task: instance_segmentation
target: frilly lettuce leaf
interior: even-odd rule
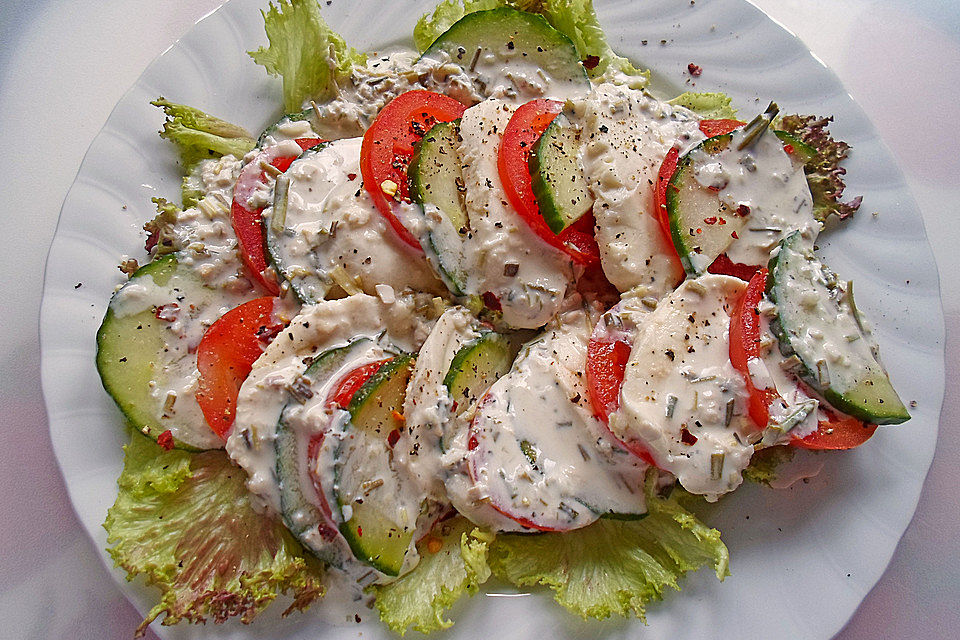
[[[781,465],[791,461],[794,457],[796,451],[787,445],[763,448],[755,452],[750,461],[749,465],[743,472],[744,479],[760,484],[768,485],[777,478],[777,471]]]
[[[430,534],[418,545],[421,561],[414,570],[391,584],[375,587],[376,601],[382,620],[391,630],[403,636],[409,627],[424,634],[449,627],[454,623],[443,615],[463,594],[473,595],[491,574],[487,561],[488,545],[493,538],[492,534],[482,533],[464,518],[458,517],[440,525],[439,535]]]
[[[835,140],[830,136],[827,127],[833,118],[826,118],[809,115],[785,115],[775,123],[776,127],[790,133],[817,150],[817,157],[805,164],[806,177],[814,200],[814,213],[818,220],[825,222],[829,216],[834,215],[843,220],[853,215],[860,207],[863,198],[859,196],[847,202],[840,201],[845,185],[843,177],[847,171],[839,164],[847,157],[850,146],[844,142]]]
[[[143,226],[148,235],[145,244],[145,250],[154,257],[158,257],[175,252],[178,248],[176,244],[177,236],[173,228],[181,211],[179,207],[163,198],[151,198],[157,209],[157,215]]]
[[[650,513],[640,521],[602,519],[583,529],[565,533],[523,534],[499,535],[490,551],[490,564],[494,574],[518,586],[544,585],[553,590],[558,603],[581,617],[601,619],[612,615],[635,616],[645,621],[646,603],[660,598],[667,587],[679,590],[677,580],[685,573],[711,563],[719,580],[728,575],[728,551],[717,530],[707,527],[679,503],[679,488],[667,499],[656,495],[654,474],[649,474],[645,489]]]
[[[419,51],[423,52],[444,32],[466,14],[501,7],[509,7],[542,15],[553,27],[568,37],[573,42],[582,60],[590,62],[586,65],[589,76],[597,77],[609,72],[620,72],[629,77],[631,86],[642,86],[648,81],[649,73],[634,66],[628,59],[618,55],[611,48],[599,23],[591,0],[443,0],[432,13],[422,16],[414,28],[414,42]]]
[[[731,106],[731,98],[720,92],[685,92],[668,101],[672,105],[681,106],[691,110],[704,119],[736,119],[737,111]]]
[[[136,631],[139,637],[153,620],[164,613],[164,626],[182,621],[203,622],[210,618],[219,623],[235,615],[247,624],[281,593],[292,593],[293,601],[287,611],[303,609],[323,594],[318,563],[307,558],[280,522],[255,511],[245,484],[245,473],[233,465],[222,450],[193,454],[178,450],[165,451],[154,441],[133,432],[130,444],[125,447],[124,469],[118,481],[119,494],[103,525],[108,533],[109,552],[118,566],[126,570],[130,581],[139,575],[161,590],[161,598]]]
[[[330,98],[336,93],[337,82],[347,76],[354,65],[365,63],[367,56],[347,46],[343,38],[329,27],[321,16],[319,4],[316,0],[279,0],[276,5],[271,3],[267,11],[263,12],[265,30],[270,45],[248,53],[255,62],[265,67],[269,75],[282,77],[283,86],[283,102],[285,111],[299,111],[306,100],[320,100]]]
[[[208,159],[215,159],[225,155],[232,155],[238,158],[242,157],[255,146],[255,141],[251,134],[241,127],[220,119],[188,106],[172,103],[161,97],[150,104],[162,108],[167,117],[160,136],[177,144],[184,174],[189,174],[200,161]]]

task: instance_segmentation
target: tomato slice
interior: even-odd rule
[[[676,271],[680,273],[684,272],[679,256],[674,245],[666,200],[667,191],[671,179],[676,171],[679,160],[679,150],[674,146],[667,153],[659,169],[654,192],[654,217],[659,223],[660,228],[669,250],[669,259],[676,264]]]
[[[602,317],[588,343],[586,363],[586,379],[588,395],[596,418],[607,426],[610,414],[618,410],[620,394],[627,364],[632,347],[633,336],[625,330],[609,328]],[[656,466],[652,456],[646,448],[636,441],[623,441],[611,432],[611,435],[629,451],[650,465]],[[608,313],[617,314],[619,307],[615,306]]]
[[[329,395],[327,404],[346,410],[350,403],[353,397],[363,384],[375,374],[381,367],[385,363],[390,361],[389,358],[369,363],[361,366],[351,371],[343,377]]]
[[[749,372],[749,360],[760,357],[760,321],[758,307],[765,289],[768,269],[762,268],[750,279],[746,289],[734,309],[731,319],[729,334],[729,352],[731,363],[743,378],[749,395],[748,412],[757,429],[762,430],[769,424],[769,405],[779,397],[775,389],[765,388],[760,389],[755,386]]]
[[[414,152],[414,146],[435,123],[453,121],[461,116],[466,106],[452,98],[426,90],[416,90],[401,94],[384,106],[364,135],[361,150],[360,167],[364,186],[372,198],[378,210],[388,221],[400,238],[411,247],[422,253],[419,242],[403,225],[393,210],[395,202],[409,201],[409,188],[407,169]],[[395,193],[388,197],[384,185],[391,182],[395,185]]]
[[[279,295],[279,288],[275,280],[264,273],[267,266],[261,218],[263,207],[256,210],[249,209],[246,205],[252,195],[266,180],[262,163],[266,162],[281,171],[286,171],[297,156],[288,156],[282,155],[278,146],[272,146],[264,149],[241,170],[234,188],[231,212],[233,228],[237,237],[241,257],[253,279],[272,295]],[[304,151],[323,141],[317,138],[300,138],[295,140]]]
[[[709,119],[699,121],[699,127],[702,133],[709,138],[730,133],[745,125],[745,122],[733,119]]]
[[[236,403],[240,387],[248,375],[255,360],[262,354],[264,346],[285,326],[273,317],[273,311],[277,298],[263,297],[245,303],[227,312],[207,329],[197,348],[197,365],[200,376],[195,396],[206,420],[213,431],[222,438],[226,437],[235,419]]]
[[[802,438],[793,438],[789,445],[801,448],[816,450],[840,450],[854,448],[866,442],[876,431],[877,425],[868,424],[850,416],[842,416],[821,407],[822,411],[830,418],[826,421],[822,420],[818,423],[818,430]]]
[[[498,172],[510,205],[537,235],[552,246],[564,252],[579,264],[586,266],[599,265],[599,249],[594,236],[594,219],[592,214],[586,214],[558,235],[553,232],[542,217],[533,192],[529,164],[530,152],[545,130],[562,110],[563,104],[555,100],[539,99],[524,104],[516,110],[504,130],[498,151]]]

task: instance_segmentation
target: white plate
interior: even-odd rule
[[[864,194],[862,211],[840,230],[821,236],[825,260],[843,276],[857,281],[858,302],[873,320],[887,366],[905,401],[918,401],[910,423],[881,430],[873,440],[857,450],[828,456],[824,471],[812,482],[781,492],[748,486],[723,501],[710,520],[730,547],[732,576],[720,585],[707,570],[682,580],[683,592],[650,607],[646,630],[636,621],[580,622],[543,595],[508,597],[490,593],[457,604],[451,637],[593,637],[704,638],[708,637],[829,638],[841,628],[882,573],[912,515],[933,453],[944,383],[943,326],[936,269],[919,213],[898,168],[873,127],[832,74],[796,39],[744,0],[597,1],[600,18],[615,49],[656,70],[655,86],[676,91],[686,87],[688,62],[704,68],[695,89],[727,91],[746,116],[776,98],[784,112],[835,114],[834,134],[852,144],[847,194]],[[66,199],[48,260],[41,316],[42,377],[53,445],[76,511],[100,550],[107,546],[101,523],[114,499],[124,437],[120,415],[102,389],[94,366],[95,334],[111,293],[121,279],[117,266],[122,253],[143,259],[141,225],[154,214],[150,196],[179,197],[179,178],[172,147],[156,135],[163,116],[147,103],[158,95],[199,108],[256,131],[279,115],[279,81],[269,78],[243,53],[265,42],[260,13],[266,0],[233,0],[203,20],[152,64],[119,103],[91,146]],[[323,7],[326,19],[358,49],[407,42],[416,18],[430,7],[422,2],[338,1]],[[163,637],[325,638],[391,637],[373,618],[358,627],[326,627],[311,613],[278,621],[279,605],[251,625],[156,628]],[[156,591],[123,582],[122,571],[113,572],[141,613],[155,603]]]

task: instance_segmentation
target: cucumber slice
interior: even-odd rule
[[[800,233],[795,232],[784,239],[769,264],[767,293],[776,306],[776,315],[770,326],[779,341],[781,353],[785,356],[795,355],[800,361],[796,372],[831,405],[839,411],[873,424],[900,424],[910,417],[878,358],[878,348],[854,303],[852,289],[838,281],[836,275],[818,260],[809,247],[805,246]]]
[[[510,339],[501,334],[492,331],[488,331],[463,345],[457,352],[443,381],[450,395],[457,404],[456,414],[461,413],[475,403],[493,383],[509,371],[518,350]]]
[[[581,94],[590,91],[590,83],[575,46],[571,40],[551,26],[542,16],[505,7],[466,14],[434,41],[421,57],[452,61],[462,66],[470,74],[485,93],[499,85],[525,97],[556,97]],[[546,83],[539,76],[540,71],[545,75]]]
[[[579,132],[571,126],[566,117],[561,114],[554,119],[541,136],[530,154],[529,163],[533,190],[541,215],[553,232],[558,234],[571,225],[592,209],[593,200],[579,160]]]
[[[421,206],[426,219],[429,247],[425,247],[441,278],[454,295],[463,296],[467,277],[463,267],[463,240],[469,225],[466,211],[463,204],[462,193],[465,189],[462,181],[457,143],[459,119],[450,122],[440,123],[433,126],[418,144],[408,169],[411,199]]]
[[[666,190],[666,203],[673,242],[685,270],[692,275],[702,275],[719,255],[723,253],[743,228],[745,220],[721,202],[716,192],[700,184],[694,176],[693,159],[696,151],[700,150],[710,155],[718,154],[729,146],[733,135],[727,134],[706,140],[681,158]]]
[[[289,180],[281,175],[277,180],[274,192],[274,203],[269,215],[264,215],[262,221],[266,254],[270,263],[281,278],[286,281],[299,301],[305,304],[314,304],[324,299],[333,282],[330,278],[291,256],[290,247],[297,248],[297,239],[287,232],[287,205]],[[329,147],[329,143],[320,143],[299,155],[298,160],[321,153]]]
[[[796,161],[804,165],[816,160],[818,154],[816,149],[810,145],[804,142],[792,134],[782,130],[774,130],[775,135],[782,141],[785,147],[789,146],[788,154]]]
[[[384,364],[355,394],[349,405],[350,420],[344,429],[341,443],[336,452],[334,492],[343,517],[340,529],[357,559],[390,576],[398,576],[411,550],[420,504],[419,496],[406,485],[408,481],[396,473],[391,464],[392,454],[389,442],[390,434],[403,425],[395,416],[402,410],[407,386],[414,364],[413,356],[404,354],[396,357]]]
[[[257,141],[257,148],[264,148],[267,136],[273,136],[276,140],[279,128],[291,122],[310,121],[311,128],[315,128],[315,113],[313,107],[309,107],[300,112],[285,114],[275,123],[267,127],[260,135]],[[284,139],[288,137],[281,134],[279,138]]]
[[[156,309],[161,305],[176,304],[180,309],[208,307],[217,294],[202,284],[190,270],[178,264],[177,254],[170,254],[159,258],[137,270],[113,296],[97,335],[97,349],[96,364],[102,383],[130,424],[143,434],[155,439],[168,429],[173,434],[175,447],[190,449],[208,449],[222,447],[222,442],[206,423],[198,407],[193,411],[181,411],[175,416],[167,416],[164,407],[165,398],[154,397],[153,388],[163,388],[164,370],[178,358],[193,358],[191,367],[196,368],[196,360],[186,347],[178,348],[170,345],[179,339],[170,332],[171,323],[157,318]],[[177,399],[180,404],[195,403],[195,399],[191,396]],[[131,310],[148,305],[147,309],[137,312]],[[145,300],[145,304],[131,294]]]
[[[292,401],[284,408],[277,426],[274,444],[276,453],[276,473],[280,492],[281,514],[284,522],[293,535],[320,560],[340,567],[343,561],[342,549],[337,543],[337,525],[327,499],[331,488],[317,486],[309,470],[311,462],[311,440],[323,438],[324,434],[314,432],[298,423],[295,415],[298,409],[307,410],[307,405]],[[370,347],[371,341],[361,337],[347,345],[328,350],[320,354],[303,374],[313,390],[323,387],[338,371],[342,371],[347,364]],[[326,394],[314,394],[309,404],[327,402]],[[309,499],[304,487],[316,494]]]

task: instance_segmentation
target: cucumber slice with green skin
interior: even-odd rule
[[[295,275],[304,269],[298,269],[286,252],[285,245],[292,240],[285,236],[287,203],[289,181],[280,175],[277,180],[274,192],[274,203],[271,215],[262,217],[262,223],[266,256],[278,275],[289,284],[291,290],[299,301],[304,304],[314,304],[323,299],[332,284],[309,273]],[[297,160],[320,153],[329,146],[329,142],[321,142],[302,153]],[[296,161],[289,166],[294,166]]]
[[[278,138],[278,134],[279,128],[291,122],[309,121],[312,129],[315,125],[315,113],[313,107],[309,107],[300,112],[285,114],[275,123],[269,126],[262,132],[257,141],[257,147],[262,148],[265,146],[267,137],[271,137]],[[288,137],[281,134],[279,137],[284,140]]]
[[[818,154],[815,148],[808,144],[802,141],[794,135],[782,130],[774,130],[775,135],[782,141],[790,156],[796,161],[805,165],[815,160]],[[786,148],[789,144],[789,149]]]
[[[448,59],[462,66],[483,89],[491,90],[498,84],[509,83],[507,88],[524,97],[564,97],[582,94],[590,91],[590,83],[575,46],[571,40],[555,29],[540,15],[504,7],[467,14],[437,38],[420,58]],[[511,77],[528,79],[541,87],[533,94],[525,82],[513,83]],[[538,69],[547,77],[545,84],[538,75]]]
[[[832,406],[841,412],[873,424],[898,424],[910,419],[909,415],[878,358],[878,349],[853,300],[852,289],[838,281],[835,274],[824,266],[804,243],[799,233],[793,233],[784,239],[769,264],[767,294],[777,307],[771,326],[784,356],[795,356],[799,361],[797,373]]]
[[[465,295],[466,274],[463,269],[463,238],[467,232],[469,224],[462,196],[465,189],[461,176],[459,155],[457,149],[459,119],[449,122],[439,123],[433,126],[417,145],[408,169],[411,200],[420,205],[426,219],[428,229],[426,253],[432,260],[441,278],[453,294],[459,296]]]
[[[298,424],[296,414],[299,409],[307,410],[307,405],[292,400],[283,410],[277,425],[275,438],[276,464],[275,469],[280,492],[281,514],[284,522],[293,535],[320,560],[338,566],[343,564],[343,548],[337,543],[338,533],[336,520],[329,506],[330,488],[317,485],[309,469],[313,462],[311,448],[320,446],[325,434],[311,431]],[[327,350],[318,356],[303,374],[314,394],[308,403],[327,403],[326,395],[315,392],[328,384],[330,379],[367,351],[371,343],[370,339],[360,338],[347,345]],[[311,500],[305,492],[304,487],[317,493]]]
[[[562,114],[554,119],[541,136],[530,153],[529,164],[533,190],[540,213],[552,231],[558,234],[592,210],[593,200],[579,160],[579,134]]]
[[[702,275],[719,255],[723,253],[743,228],[745,219],[721,202],[716,192],[700,184],[694,176],[693,158],[695,151],[700,150],[710,155],[718,154],[729,146],[732,139],[731,133],[707,139],[681,158],[666,190],[666,204],[673,242],[685,270],[689,275]]]
[[[413,538],[420,509],[420,496],[407,485],[408,481],[396,473],[391,464],[390,434],[403,425],[395,416],[402,410],[407,386],[414,364],[413,356],[404,354],[396,357],[384,364],[355,394],[348,407],[350,419],[344,427],[340,444],[336,452],[334,493],[343,517],[340,530],[357,559],[390,576],[399,576],[413,547]]]
[[[204,286],[192,271],[178,264],[177,254],[170,254],[159,258],[137,270],[125,285],[114,294],[98,332],[96,364],[102,383],[130,424],[140,432],[156,440],[164,432],[170,429],[175,447],[185,449],[207,449],[223,447],[223,441],[210,429],[197,405],[196,411],[184,411],[168,415],[164,407],[165,399],[153,396],[151,382],[162,384],[164,368],[180,356],[193,358],[191,367],[196,368],[196,360],[185,344],[181,349],[169,343],[179,339],[170,332],[171,323],[158,318],[157,308],[168,304],[188,314],[187,308],[204,309],[214,302],[216,292]],[[129,305],[142,306],[137,299],[127,297],[145,287],[142,297],[149,301],[146,309],[136,313],[124,308]],[[193,397],[178,399],[181,405],[195,401]]]

